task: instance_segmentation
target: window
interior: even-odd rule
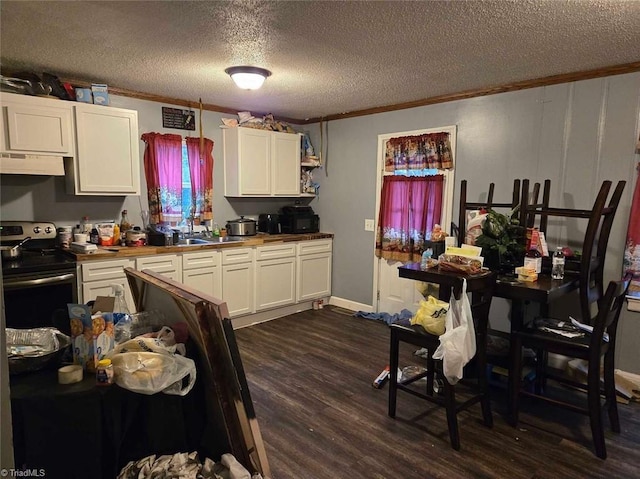
[[[155,224],[177,225],[193,213],[196,222],[212,219],[213,151],[213,141],[206,138],[186,138],[173,134],[146,133],[141,136],[146,145],[144,156],[145,176],[147,181],[150,219],[150,223]]]

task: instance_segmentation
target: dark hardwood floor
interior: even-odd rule
[[[504,388],[492,387],[494,426],[491,430],[482,424],[479,405],[459,414],[461,451],[450,448],[444,410],[400,391],[396,420],[387,416],[388,385],[379,390],[372,387],[372,381],[388,363],[389,331],[385,323],[353,317],[328,306],[321,310],[304,312],[238,330],[236,335],[272,472],[272,479],[357,479],[361,478],[392,479],[463,478],[640,478],[640,404],[619,405],[622,430],[620,434],[612,433],[605,418],[608,459],[603,462],[593,454],[588,417],[528,401],[523,402],[520,425],[517,429],[508,425],[505,416],[506,400]],[[403,345],[401,365],[422,364],[409,345]]]

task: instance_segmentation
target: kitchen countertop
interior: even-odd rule
[[[138,247],[116,246],[98,246],[98,250],[88,254],[69,252],[78,261],[86,261],[125,258],[154,255],[159,254],[171,254],[212,249],[249,247],[289,242],[295,242],[328,238],[333,238],[333,233],[321,233],[298,234],[283,234],[273,235],[260,233],[254,236],[247,236],[247,240],[205,244],[200,244],[184,246],[144,246]]]

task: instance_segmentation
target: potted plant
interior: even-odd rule
[[[484,265],[502,273],[513,274],[515,268],[523,263],[525,251],[525,228],[521,226],[516,214],[518,206],[505,215],[490,209],[482,225],[482,234],[476,238],[475,245],[482,248],[482,253],[485,259]]]

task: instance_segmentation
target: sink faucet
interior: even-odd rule
[[[190,214],[187,218],[188,228],[188,233],[189,237],[192,237],[194,232],[194,226],[195,210],[195,206],[192,205],[190,209]]]

